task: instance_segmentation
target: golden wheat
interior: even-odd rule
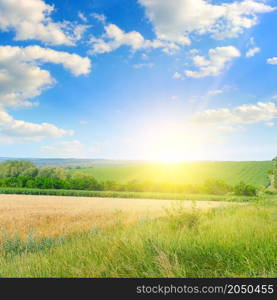
[[[114,215],[120,212],[121,218],[125,222],[131,222],[142,216],[148,215],[154,217],[163,213],[165,208],[171,207],[176,201],[165,200],[129,199],[95,198],[73,197],[47,196],[17,195],[0,195],[0,230],[2,234],[12,235],[17,232],[23,239],[30,230],[33,230],[36,236],[58,236],[62,234],[69,234],[74,232],[81,231],[97,226],[107,226],[114,222]],[[203,209],[215,207],[225,204],[221,202],[196,201],[196,207]],[[182,204],[189,209],[193,206],[191,201],[186,201]]]

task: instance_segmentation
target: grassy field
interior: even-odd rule
[[[134,166],[101,167],[87,168],[74,170],[71,172],[82,172],[86,174],[92,175],[99,180],[110,180],[123,183],[134,180],[142,181],[163,182],[175,184],[201,184],[208,179],[219,179],[224,181],[229,184],[236,184],[243,180],[245,183],[259,186],[263,185],[267,186],[269,184],[269,180],[267,177],[267,172],[273,165],[272,161],[246,161],[244,162],[192,162],[173,164],[149,164]]]
[[[2,195],[0,203],[2,238],[0,252],[0,277],[277,277],[277,261],[277,221],[276,217],[277,211],[275,200],[270,202],[265,200],[260,203],[235,204],[215,202],[211,206],[207,202],[191,203],[180,201],[135,200],[131,202],[125,199],[74,199],[37,196],[26,196]],[[15,233],[24,228],[25,232]]]

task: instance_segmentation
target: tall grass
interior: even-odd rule
[[[25,240],[21,239],[19,234],[17,233],[10,237],[11,236],[4,235],[2,238],[2,254],[6,257],[12,257],[18,255],[30,253],[36,253],[45,251],[51,247],[61,245],[63,238],[61,237],[55,238],[51,237],[35,238],[35,236],[30,231]]]
[[[5,277],[277,277],[277,241],[276,237],[277,227],[277,209],[274,203],[263,202],[261,203],[218,208],[207,211],[199,211],[195,208],[189,211],[185,210],[182,206],[177,206],[168,211],[165,216],[155,219],[143,217],[134,224],[125,225],[118,215],[115,219],[113,225],[107,228],[97,228],[76,234],[60,243],[42,251],[17,253],[12,260],[8,259],[3,248],[0,257],[0,276]]]

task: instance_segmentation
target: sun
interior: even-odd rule
[[[153,140],[153,142],[149,144],[148,153],[149,158],[152,160],[158,161],[162,163],[168,164],[172,164],[184,161],[195,160],[199,154],[194,144],[191,143],[189,139],[183,140],[178,136],[165,136],[161,139]]]
[[[181,162],[188,159],[188,153],[185,153],[179,149],[162,149],[159,151],[157,151],[157,160],[163,163],[168,164],[172,164],[176,163]]]
[[[164,116],[151,116],[151,118],[147,118],[139,130],[139,134],[135,135],[133,139],[134,141],[133,146],[138,158],[142,160],[155,161],[167,164],[172,164],[181,162],[196,161],[214,160],[214,158],[220,156],[224,150],[221,146],[228,142],[226,139],[223,144],[222,136],[212,127],[207,126],[203,127],[201,123],[199,124],[187,118],[181,119],[166,115]]]
[[[208,134],[204,131],[196,128],[174,125],[170,124],[170,125],[160,122],[156,122],[155,125],[149,126],[139,144],[140,146],[142,156],[147,160],[156,161],[166,164],[172,164],[186,161],[205,160],[214,156],[214,144],[209,141]]]

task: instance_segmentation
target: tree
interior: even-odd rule
[[[62,168],[50,167],[42,167],[44,168],[40,168],[38,173],[37,176],[40,177],[45,177],[50,178],[63,180],[68,178],[69,177],[68,173],[69,172]]]
[[[37,167],[33,166],[35,167],[31,167],[23,171],[20,175],[24,177],[36,177],[38,173],[38,171],[39,171]]]
[[[0,178],[9,178],[13,177],[14,178],[22,175],[22,173],[27,172],[28,169],[32,174],[32,172],[35,173],[36,166],[31,162],[29,161],[7,161],[0,164]]]

